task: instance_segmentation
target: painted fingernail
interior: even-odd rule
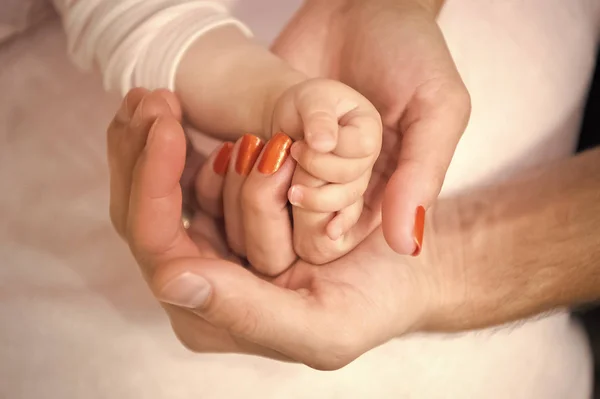
[[[415,251],[413,252],[412,256],[418,256],[421,252],[423,244],[424,231],[425,215],[425,209],[423,206],[419,206],[416,211],[415,222],[413,232],[413,237],[416,247]]]
[[[288,195],[288,199],[292,205],[296,206],[300,206],[300,202],[302,201],[303,196],[301,191],[298,186],[292,186],[289,190]]]
[[[213,166],[213,171],[219,175],[224,176],[228,168],[232,150],[233,148],[233,144],[229,142],[225,142],[215,158]]]
[[[282,133],[278,133],[270,139],[266,146],[258,166],[258,170],[263,174],[272,175],[278,171],[288,157],[292,140],[286,135]]]
[[[264,145],[260,138],[249,134],[243,136],[239,147],[236,164],[236,172],[241,175],[246,176],[250,173]]]
[[[184,272],[173,279],[164,286],[158,295],[160,301],[187,308],[193,309],[202,307],[210,295],[211,289],[210,284],[202,277],[196,274],[188,272]]]

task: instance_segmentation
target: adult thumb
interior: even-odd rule
[[[414,100],[407,109],[419,109],[418,116],[405,128],[400,127],[402,138],[397,167],[386,187],[382,208],[382,225],[384,236],[389,246],[398,253],[418,255],[422,249],[425,212],[436,200],[442,188],[446,173],[458,143],[466,127],[470,113],[470,101],[468,93],[462,84],[447,87],[441,91],[434,91],[438,94],[432,98]]]
[[[223,260],[192,258],[182,258],[157,268],[152,284],[156,297],[163,302],[189,309],[213,326],[223,329],[240,338],[274,350],[290,358],[307,363],[311,362],[315,341],[306,333],[315,322],[316,312],[314,306],[310,306],[308,297],[298,292],[277,286],[260,278],[236,264]]]

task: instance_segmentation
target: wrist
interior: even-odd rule
[[[472,316],[472,311],[468,309],[469,299],[472,295],[467,296],[467,278],[466,274],[469,263],[469,256],[459,202],[454,200],[442,200],[429,210],[427,215],[423,250],[419,258],[419,267],[425,299],[424,313],[419,327],[420,331],[437,332],[446,332],[464,329],[468,319]]]
[[[197,129],[223,140],[234,140],[246,133],[252,133],[267,139],[270,133],[270,117],[278,95],[303,78],[301,74],[292,69],[280,59],[250,39],[236,27],[221,27],[204,35],[192,44],[182,59],[177,70],[175,89],[181,101],[185,116]]]
[[[261,110],[259,114],[261,118],[260,122],[262,127],[261,131],[257,134],[265,141],[270,139],[273,133],[278,133],[272,131],[273,125],[273,117],[276,106],[279,100],[287,90],[307,79],[307,76],[282,63],[279,67],[275,66],[271,72],[263,74],[261,78],[266,79],[263,85],[264,91],[260,98]]]

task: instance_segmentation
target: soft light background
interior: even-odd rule
[[[260,398],[264,399],[325,398],[419,398],[577,399],[589,397],[591,366],[587,342],[580,327],[565,313],[513,327],[447,337],[417,337],[400,339],[376,349],[343,370],[323,374],[302,366],[237,355],[193,355],[182,348],[171,332],[167,319],[147,290],[125,245],[114,235],[107,216],[108,194],[104,130],[119,101],[103,92],[97,76],[79,73],[68,61],[60,23],[52,18],[25,29],[46,15],[42,2],[0,0],[0,60],[0,338],[0,398],[98,399],[102,398],[183,399]],[[598,30],[599,3],[594,0],[449,0],[440,21],[473,98],[473,117],[447,177],[446,195],[518,172],[524,167],[567,156],[574,148],[593,63]],[[234,11],[252,27],[263,44],[269,42],[300,2],[296,0],[241,0]]]

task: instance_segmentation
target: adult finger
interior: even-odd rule
[[[346,184],[326,184],[320,187],[312,187],[299,184],[294,184],[289,191],[289,199],[292,205],[314,212],[321,213],[330,213],[337,212],[351,205],[359,200],[365,191],[369,182],[370,170],[358,179]]]
[[[180,123],[172,116],[163,115],[156,120],[150,129],[146,145],[134,168],[127,228],[127,238],[132,251],[139,263],[145,267],[144,273],[149,274],[155,265],[172,257],[200,256],[199,250],[187,235],[181,221],[182,194],[179,182],[184,167],[186,146],[184,134]]]
[[[303,140],[294,142],[291,148],[290,154],[305,171],[319,179],[332,183],[348,183],[358,178],[373,166],[374,161],[376,157],[372,154],[363,158],[347,158],[339,156],[333,153],[322,153],[312,150]]]
[[[133,89],[126,95],[107,130],[107,155],[110,179],[110,199],[109,212],[112,223],[119,234],[124,238],[130,190],[132,169],[143,148],[145,140],[132,140],[132,135],[129,129],[130,120],[138,106],[148,91],[144,89]]]
[[[423,87],[409,103],[406,114],[399,127],[402,135],[398,165],[386,188],[383,203],[382,227],[386,240],[392,249],[398,253],[418,255],[422,246],[424,211],[434,203],[442,187],[446,172],[461,136],[466,127],[470,111],[470,98],[461,81],[457,83],[449,83],[441,86]]]
[[[200,208],[207,212],[214,217],[223,217],[223,188],[225,178],[229,165],[234,144],[230,142],[226,142],[217,148],[209,157],[200,170],[195,179],[195,185],[196,199]]]
[[[294,161],[288,156],[291,143],[291,138],[279,132],[267,143],[255,167],[246,180],[242,189],[241,201],[246,247],[246,256],[248,260],[257,271],[265,275],[274,276],[284,271],[297,259],[293,249],[291,219],[288,207],[287,192],[291,182],[294,169]]]
[[[110,211],[111,219],[117,231],[123,236],[125,231],[125,225],[129,204],[129,199],[133,168],[145,145],[149,129],[158,116],[165,115],[173,115],[177,118],[181,118],[181,113],[177,99],[173,94],[165,90],[158,90],[153,92],[143,89],[133,89],[126,96],[107,132],[107,142],[110,177],[110,188],[111,192]]]
[[[240,256],[246,256],[246,248],[240,197],[243,184],[254,165],[264,145],[262,141],[256,136],[247,134],[237,141],[233,148],[231,159],[225,180],[223,194],[223,200],[225,229],[228,243],[232,251]]]

